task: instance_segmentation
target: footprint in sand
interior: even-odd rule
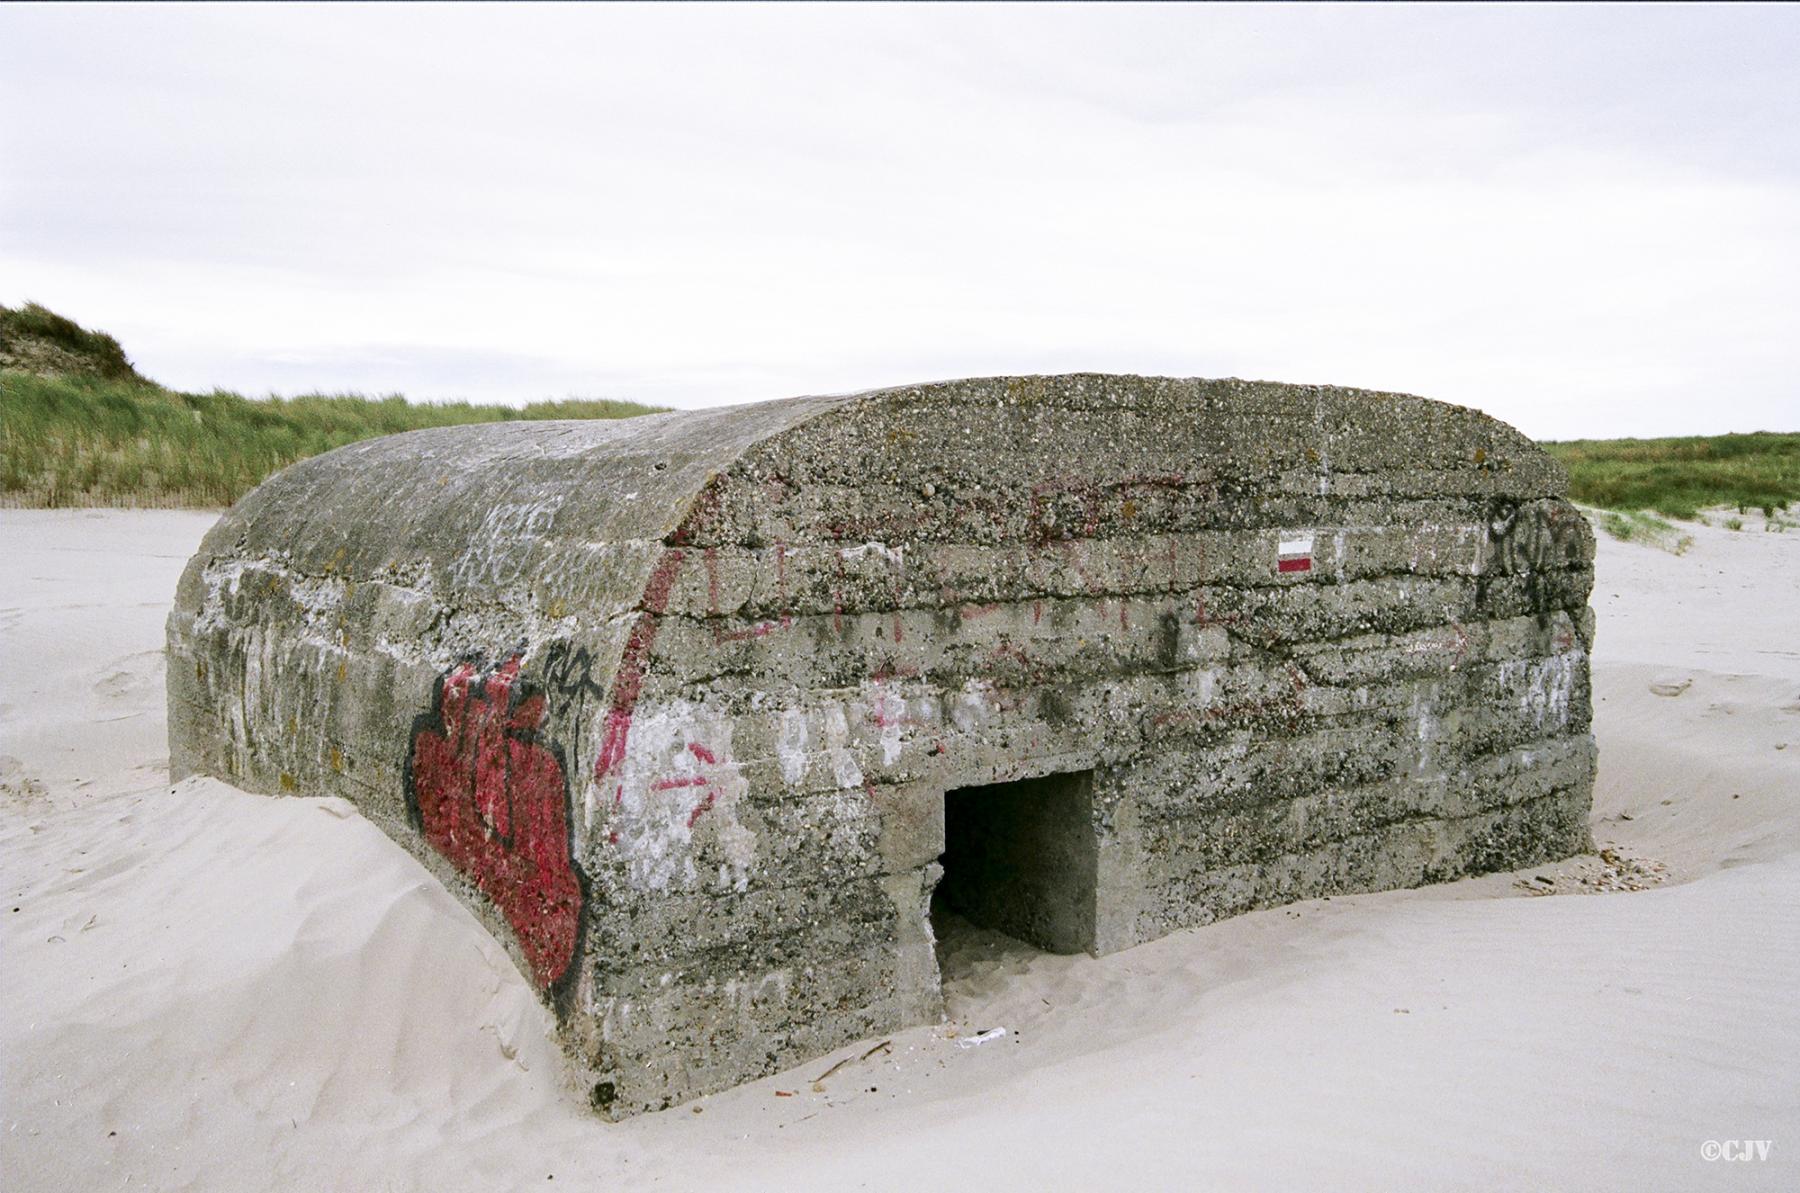
[[[94,683],[92,689],[95,695],[108,702],[129,702],[151,692],[160,693],[163,685],[164,657],[162,650],[140,652],[114,660],[100,679]]]
[[[47,797],[48,793],[46,786],[42,781],[31,775],[21,760],[9,755],[0,755],[0,800],[21,804],[27,804]]]

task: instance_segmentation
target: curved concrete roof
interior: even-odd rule
[[[505,580],[582,568],[591,575],[569,611],[604,621],[636,607],[663,542],[676,532],[710,478],[808,424],[803,446],[824,470],[852,476],[867,463],[851,456],[870,445],[864,424],[945,418],[1027,404],[1039,413],[1110,406],[1122,413],[1151,405],[1201,419],[1234,420],[1235,432],[1218,438],[1221,452],[1237,450],[1263,427],[1272,441],[1350,428],[1383,451],[1467,459],[1471,442],[1508,463],[1508,486],[1522,497],[1561,491],[1561,468],[1519,433],[1479,412],[1411,396],[1339,388],[1238,381],[1077,374],[973,379],[615,420],[524,421],[423,429],[350,445],[287,467],[244,498],[211,530],[185,576],[179,604],[193,609],[199,593],[190,587],[208,563],[226,558],[275,558],[294,572],[356,580],[381,577],[424,579],[439,600],[491,602]],[[980,467],[982,436],[944,436],[924,450],[956,467]],[[529,538],[528,557],[497,566],[491,556]]]

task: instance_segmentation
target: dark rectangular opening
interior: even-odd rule
[[[950,913],[1053,953],[1091,952],[1095,938],[1097,838],[1092,816],[1092,770],[948,791],[945,797],[945,850],[940,861],[944,871],[932,898],[934,923]]]

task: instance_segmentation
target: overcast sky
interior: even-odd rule
[[[1800,427],[1800,7],[874,6],[135,7],[3,5],[0,19],[0,303],[35,300],[118,336],[144,372],[169,385],[262,393],[343,390],[514,401],[575,395],[697,406],[969,375],[1095,370],[1320,382],[1407,391],[1482,408],[1542,438]]]

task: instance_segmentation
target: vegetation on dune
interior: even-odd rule
[[[1705,437],[1569,441],[1545,443],[1544,447],[1564,463],[1570,475],[1572,499],[1585,504],[1621,511],[1652,511],[1670,517],[1693,520],[1701,509],[1720,506],[1761,510],[1767,518],[1800,498],[1800,433],[1759,432]]]
[[[113,337],[90,331],[30,303],[20,311],[0,307],[0,503],[15,506],[223,506],[289,463],[359,440],[426,427],[526,419],[621,418],[650,412],[655,408],[628,402],[571,400],[535,403],[521,408],[474,404],[410,402],[400,397],[377,399],[349,395],[254,399],[223,391],[197,395],[167,390],[136,375]]]
[[[35,303],[28,303],[16,310],[0,304],[0,369],[22,371],[44,375],[80,375],[143,382],[116,339],[102,332],[92,331]]]
[[[1653,514],[1610,510],[1590,510],[1589,513],[1599,527],[1614,538],[1623,541],[1634,541],[1661,548],[1677,555],[1682,554],[1693,545],[1693,537],[1680,531],[1675,525]]]
[[[121,383],[90,377],[53,377],[0,373],[0,493],[7,504],[53,507],[95,505],[154,506],[228,506],[270,474],[291,463],[363,439],[426,427],[526,419],[619,418],[650,412],[650,407],[616,401],[556,401],[518,408],[458,403],[413,403],[399,397],[311,396],[252,400],[223,390],[208,394],[179,393],[143,383]]]
[[[521,408],[344,395],[254,399],[221,390],[203,395],[166,390],[138,374],[113,336],[89,330],[33,302],[15,310],[0,305],[0,504],[19,506],[222,506],[289,463],[359,440],[424,427],[525,419],[629,417],[656,409],[628,402],[571,400],[535,403]],[[1567,467],[1574,501],[1600,508],[1601,527],[1622,538],[1680,543],[1679,531],[1642,511],[1691,520],[1705,507],[1759,508],[1776,530],[1775,514],[1800,498],[1800,433],[1762,432],[1711,437],[1566,441],[1542,445]]]

